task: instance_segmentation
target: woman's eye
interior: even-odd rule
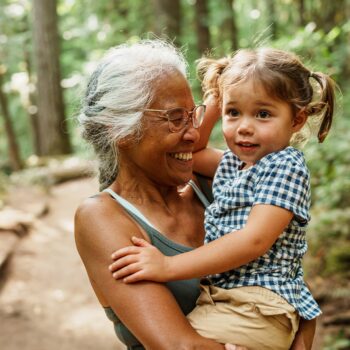
[[[257,113],[257,118],[264,119],[266,119],[270,117],[271,116],[270,112],[269,112],[265,110],[262,110]]]
[[[226,115],[232,117],[237,117],[239,115],[239,111],[236,109],[230,109],[226,111]]]

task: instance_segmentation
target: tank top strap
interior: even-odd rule
[[[205,209],[206,208],[210,205],[210,203],[209,201],[203,192],[201,190],[192,179],[188,183],[193,189],[195,192],[198,198],[202,203]]]
[[[107,188],[102,191],[108,193],[125,209],[135,218],[139,219],[138,222],[143,222],[149,227],[155,230],[157,229],[149,222],[149,221],[135,206],[125,199],[116,193],[111,189]],[[204,208],[209,207],[210,203],[206,196],[202,191],[195,183],[192,179],[188,183],[193,189],[201,202],[203,204]]]
[[[212,178],[202,175],[198,173],[195,173],[196,178],[199,184],[199,188],[201,193],[204,194],[204,195],[206,199],[209,203],[210,205],[214,200],[211,185],[209,185],[209,182],[211,182],[214,180]]]
[[[147,224],[150,228],[156,229],[139,210],[133,205],[122,197],[120,196],[112,190],[108,188],[103,190],[103,192],[107,192],[108,193],[125,209],[130,213],[132,213],[134,218],[136,217]]]
[[[173,256],[174,252],[181,253],[192,250],[193,248],[185,246],[171,240],[157,230],[145,217],[140,211],[129,202],[120,196],[110,189],[106,189],[102,191],[108,193],[121,205],[134,220],[139,223],[149,236],[152,244],[159,248],[163,253],[169,255],[169,254]]]

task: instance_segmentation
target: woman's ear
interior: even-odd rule
[[[301,109],[296,115],[293,120],[293,132],[297,132],[297,131],[301,130],[305,123],[306,123],[308,116],[305,110],[306,109]]]

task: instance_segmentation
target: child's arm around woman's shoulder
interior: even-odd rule
[[[193,156],[193,171],[208,177],[213,178],[214,175],[222,156],[223,151],[216,149],[211,148],[207,148],[208,141],[213,128],[217,121],[221,115],[221,109],[218,102],[216,98],[211,95],[209,95],[204,102],[206,106],[206,111],[204,119],[199,129],[200,135],[199,141],[195,144]]]

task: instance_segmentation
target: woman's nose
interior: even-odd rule
[[[196,142],[199,140],[200,136],[198,128],[195,128],[191,120],[187,125],[185,129],[185,131],[183,135],[184,140],[189,141]]]

